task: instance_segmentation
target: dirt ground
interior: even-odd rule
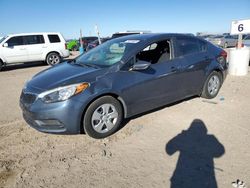
[[[19,96],[24,83],[36,73],[49,67],[38,64],[30,66],[15,66],[0,73],[0,188],[19,187],[27,188],[32,187],[63,187],[67,188],[100,187],[170,187],[172,177],[172,183],[177,187],[184,184],[188,187],[202,187],[214,181],[221,188],[227,188],[232,187],[231,183],[237,179],[243,180],[250,188],[250,153],[249,149],[250,141],[250,74],[244,77],[238,77],[228,76],[218,96],[212,100],[205,100],[201,98],[195,98],[178,103],[130,120],[120,131],[108,138],[101,140],[95,140],[86,135],[53,135],[41,133],[28,126],[24,121],[19,106]],[[215,187],[211,183],[209,187]]]

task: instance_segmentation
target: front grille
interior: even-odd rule
[[[35,101],[37,96],[36,95],[32,93],[28,93],[22,92],[21,97],[20,97],[22,102],[26,104],[31,104],[35,102],[33,101]]]

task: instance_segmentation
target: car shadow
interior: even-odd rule
[[[165,149],[168,155],[172,155],[179,151],[179,157],[176,166],[175,170],[170,180],[171,182],[171,188],[217,188],[217,184],[214,169],[218,170],[223,171],[223,169],[215,168],[213,159],[221,157],[225,152],[224,146],[220,143],[214,135],[207,134],[207,129],[203,121],[195,118],[188,129],[183,131],[168,142]]]
[[[135,119],[148,114],[153,113],[157,111],[159,111],[165,108],[169,107],[185,102],[198,97],[200,96],[191,96],[193,97],[189,97],[175,102],[169,103],[169,104],[158,107],[151,110],[149,110],[145,112],[141,113],[137,115],[135,115],[129,118],[130,119]]]
[[[150,110],[143,112],[128,118],[125,118],[122,122],[118,130],[117,131],[117,132],[124,128],[131,120],[136,119],[148,114],[153,113],[157,111],[161,110],[165,108],[173,106],[181,103],[186,101],[199,97],[197,96],[193,96],[182,100],[170,103],[171,104],[164,105],[160,107]]]
[[[1,71],[3,72],[8,71],[16,70],[19,69],[23,69],[37,67],[42,66],[40,67],[45,66],[49,66],[43,62],[26,62],[28,63],[13,64],[8,65],[3,67]]]

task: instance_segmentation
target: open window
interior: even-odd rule
[[[170,41],[168,40],[163,40],[165,41],[161,41],[153,43],[148,46],[141,51],[136,55],[136,61],[140,61],[139,60],[150,62],[151,64],[155,64],[165,62],[171,59],[171,52]]]

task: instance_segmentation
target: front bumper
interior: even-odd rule
[[[39,99],[36,99],[34,103],[30,104],[25,103],[20,97],[20,106],[22,110],[24,120],[32,127],[39,131],[48,133],[61,134],[79,134],[81,131],[82,118],[83,112],[87,104],[72,98],[65,101],[53,103],[46,104]]]

